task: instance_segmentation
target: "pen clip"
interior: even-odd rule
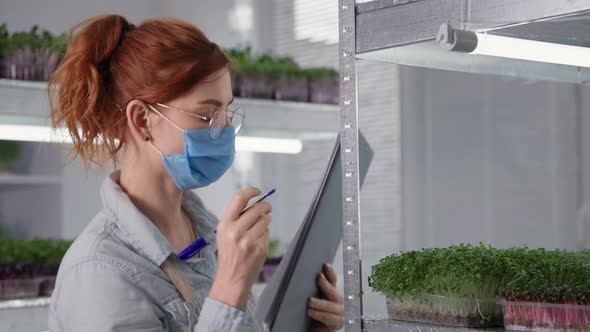
[[[193,257],[205,247],[209,244],[203,237],[200,237],[188,247],[178,254],[177,257],[181,260],[187,260]]]

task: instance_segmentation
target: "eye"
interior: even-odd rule
[[[213,115],[215,113],[215,109],[214,107],[204,106],[199,106],[196,110],[191,112],[193,116],[200,119],[204,121],[208,121],[204,119],[202,118],[206,118],[210,119]]]

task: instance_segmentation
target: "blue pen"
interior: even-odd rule
[[[194,242],[176,256],[179,260],[187,260],[191,258],[203,249],[208,245],[212,243],[216,236],[216,229],[213,229],[204,236],[200,237]],[[276,192],[276,189],[273,189],[267,193],[263,196],[252,203],[247,205],[240,213],[240,216],[246,212],[249,208],[265,199]]]

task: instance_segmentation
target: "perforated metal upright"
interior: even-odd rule
[[[360,242],[359,169],[357,99],[355,49],[356,42],[355,15],[355,0],[339,0],[339,57],[340,71],[341,143],[343,182],[343,248],[344,252],[343,257],[344,276],[345,326],[345,331],[360,331],[362,326],[361,265],[359,252]]]

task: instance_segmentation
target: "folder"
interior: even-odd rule
[[[340,136],[338,135],[332,151],[320,185],[304,218],[281,261],[258,300],[255,311],[255,317],[264,322],[270,331],[309,331],[312,321],[307,314],[307,298],[314,296],[318,298],[320,291],[316,283],[316,277],[321,271],[324,263],[333,262],[337,250],[342,240],[343,232],[343,208],[342,173]],[[362,185],[373,157],[373,151],[359,130],[359,158],[360,180]]]

